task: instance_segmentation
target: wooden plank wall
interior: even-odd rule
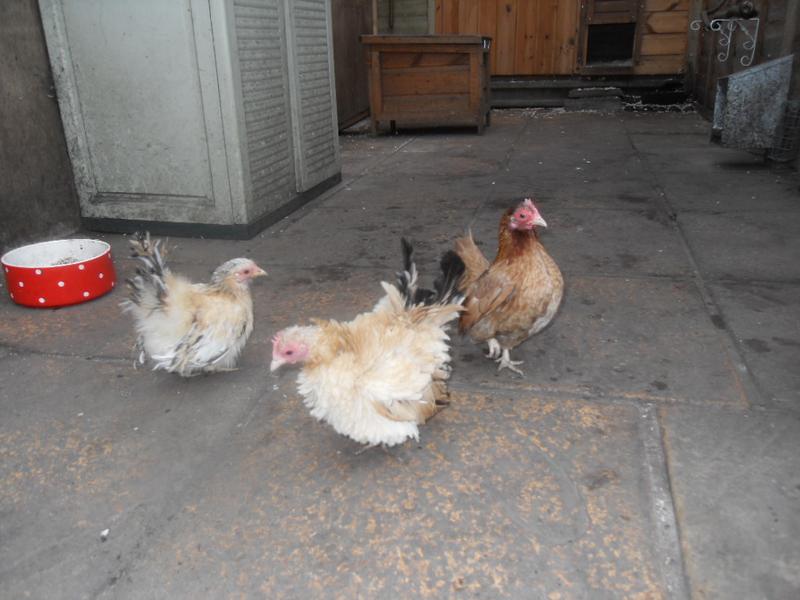
[[[428,0],[392,0],[393,29],[389,27],[390,0],[378,0],[378,32],[383,33],[408,34],[409,35],[429,33],[429,4]]]
[[[436,0],[436,33],[474,33],[493,37],[492,75],[567,75],[576,73],[577,42],[581,16],[581,2],[557,0]],[[638,23],[639,61],[632,72],[639,75],[678,74],[685,71],[687,41],[689,0],[644,0]],[[619,6],[618,12],[624,12],[630,2],[604,2],[602,7],[605,14]]]
[[[334,64],[337,103],[338,125],[340,129],[346,128],[369,112],[369,96],[366,64],[364,50],[359,40],[359,35],[372,33],[372,21],[371,0],[332,0],[332,17]]]
[[[744,39],[740,31],[736,33],[729,57],[726,62],[721,62],[716,58],[720,51],[719,34],[702,30],[691,34],[697,37],[697,47],[695,60],[691,74],[692,78],[689,85],[702,109],[709,114],[713,111],[715,101],[718,78],[746,69],[740,61],[745,52],[741,45]],[[762,0],[755,3],[759,12],[760,24],[759,37],[753,61],[753,66],[780,57],[785,27],[787,5],[791,0]],[[795,66],[795,80],[800,80]],[[800,35],[795,43],[800,44]]]
[[[634,74],[645,75],[675,74],[684,73],[686,66],[686,55],[688,31],[689,25],[688,20],[690,0],[645,0],[643,9],[639,19],[639,60],[634,69]]]
[[[453,33],[486,35],[493,38],[491,58],[491,74],[496,75],[542,75],[571,74],[575,72],[578,22],[580,10],[579,3],[554,0],[436,0],[436,32],[444,34]]]

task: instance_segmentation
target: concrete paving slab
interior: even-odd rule
[[[800,187],[791,181],[781,182],[771,179],[761,182],[738,179],[729,180],[723,174],[715,177],[700,177],[685,179],[669,177],[659,177],[659,186],[670,205],[675,209],[686,213],[693,212],[702,212],[718,214],[736,211],[760,213],[775,211],[800,210]]]
[[[648,136],[633,136],[634,142],[642,153],[654,179],[665,193],[670,204],[676,209],[684,211],[700,211],[717,213],[734,210],[761,212],[775,210],[788,210],[800,208],[800,176],[783,166],[764,162],[763,158],[751,154],[718,147],[691,136],[674,135],[656,146]]]
[[[268,237],[272,234],[268,230],[249,240],[227,240],[170,236],[153,236],[153,239],[162,239],[162,248],[168,248],[167,261],[172,262],[193,263],[200,264],[209,264],[209,272],[216,266],[230,258],[249,256],[253,249],[263,237]],[[111,245],[112,258],[118,271],[130,262],[130,251],[129,240],[131,236],[127,234],[116,234],[93,232],[79,232],[75,237],[88,237],[105,241]],[[293,215],[293,218],[299,218],[303,213]],[[291,222],[288,218],[285,223]]]
[[[481,157],[496,160],[503,157],[513,144],[515,138],[525,126],[521,123],[515,122],[509,125],[500,125],[492,130],[487,130],[483,136],[478,136],[472,133],[453,133],[448,131],[432,130],[424,130],[417,132],[411,137],[412,141],[404,146],[399,150],[399,154],[423,154],[436,155],[442,157]]]
[[[272,274],[253,289],[258,323],[237,372],[185,381],[168,374],[131,369],[132,328],[112,295],[76,311],[29,311],[0,300],[0,589],[12,597],[376,597],[687,598],[795,597],[796,523],[776,531],[791,515],[796,465],[789,440],[795,433],[798,379],[794,373],[797,315],[793,178],[757,166],[752,156],[706,144],[707,123],[696,115],[537,111],[493,112],[494,124],[482,138],[461,130],[410,131],[397,136],[362,136],[343,141],[344,182],[248,242],[172,238],[174,269],[200,281],[228,257],[252,256]],[[454,340],[454,404],[422,429],[421,443],[353,456],[354,445],[311,418],[297,398],[293,375],[269,376],[270,337],[277,329],[315,316],[348,319],[372,306],[400,263],[399,235],[413,237],[424,276],[470,221],[493,251],[501,210],[528,193],[536,195],[552,228],[543,237],[567,275],[566,303],[552,326],[517,350],[528,377],[500,373],[468,340]],[[104,236],[112,242],[121,277],[133,269],[124,236]],[[678,540],[671,493],[680,499]],[[667,475],[659,421],[671,459]],[[106,542],[99,541],[99,524],[112,530]],[[761,211],[744,199],[764,199]]]
[[[383,294],[379,281],[393,281],[395,271],[400,265],[400,250],[398,239],[394,265],[385,269],[355,270],[346,265],[335,267],[321,265],[310,268],[293,268],[269,267],[269,277],[259,280],[251,289],[254,304],[255,328],[240,360],[242,369],[267,369],[271,356],[271,336],[282,327],[301,322],[306,323],[311,317],[350,319],[360,312],[371,308]],[[47,355],[84,358],[119,359],[130,370],[135,358],[135,336],[132,319],[121,311],[119,304],[125,297],[125,289],[119,288],[112,293],[93,302],[55,310],[31,309],[17,306],[7,299],[0,300],[0,346]],[[212,268],[192,262],[176,262],[171,263],[173,271],[196,281],[207,281]],[[121,261],[120,276],[133,273],[132,261]],[[435,273],[421,271],[420,276],[425,284],[430,285]]]
[[[545,171],[531,163],[523,172],[509,167],[494,175],[490,182],[490,195],[487,195],[487,206],[490,201],[499,211],[524,197],[532,197],[542,209],[550,211],[550,207],[562,207],[572,209],[652,211],[659,207],[660,199],[660,191],[649,182],[625,178],[609,179],[604,182],[592,182],[587,179],[573,178],[562,178],[549,167]]]
[[[533,118],[514,144],[515,152],[525,153],[529,152],[542,153],[551,160],[556,157],[574,160],[574,164],[564,163],[563,167],[580,166],[583,159],[594,160],[606,159],[618,153],[629,153],[634,150],[628,133],[619,118],[612,116],[598,118],[596,114],[576,112],[559,114],[545,113],[551,115]],[[569,136],[574,132],[579,132],[580,140]]]
[[[91,302],[55,309],[40,309],[24,307],[14,304],[3,290],[0,300],[0,344],[10,348],[46,354],[58,354],[68,356],[107,358],[129,358],[132,362],[135,340],[129,318],[122,314],[119,304],[125,297],[123,278],[126,269],[117,261],[118,286],[110,293]]]
[[[768,411],[739,412],[706,407],[700,408],[662,408],[665,446],[669,462],[670,480],[680,521],[682,543],[693,596],[710,600],[743,598],[765,600],[797,598],[800,594],[800,522],[796,516],[800,499],[800,462],[796,444],[800,436],[800,420],[797,415]]]
[[[459,208],[447,208],[422,210],[410,205],[372,203],[359,206],[356,202],[349,207],[318,211],[287,227],[282,233],[267,240],[252,253],[255,259],[268,265],[271,256],[273,264],[309,268],[367,268],[394,271],[401,266],[400,237],[406,236],[412,239],[417,250],[421,268],[434,264],[443,251],[451,247],[452,240],[463,231],[472,211]],[[388,206],[398,207],[391,210]]]
[[[0,344],[13,349],[30,351],[42,354],[50,354],[88,358],[117,358],[133,361],[135,357],[135,337],[132,318],[123,312],[120,303],[127,297],[124,280],[134,274],[135,264],[133,260],[117,258],[115,264],[119,283],[112,292],[91,302],[55,309],[34,309],[16,305],[6,296],[0,299]],[[217,265],[213,263],[203,264],[174,260],[169,263],[174,272],[183,275],[196,282],[208,281],[211,273]],[[262,309],[264,288],[273,284],[267,279],[259,279],[252,289],[257,320],[263,319],[266,311]],[[184,252],[182,248],[177,247],[172,254],[172,258],[189,258],[192,254]]]
[[[653,529],[670,525],[657,519],[653,505],[657,499],[641,483],[648,480],[649,457],[645,451],[650,424],[638,408],[626,405],[595,407],[572,401],[547,401],[525,395],[503,398],[472,395],[460,396],[423,429],[420,444],[407,444],[387,452],[377,449],[354,457],[355,445],[310,418],[291,391],[287,391],[287,409],[270,415],[269,434],[263,433],[260,412],[242,432],[251,443],[206,481],[204,493],[189,499],[182,512],[162,530],[105,596],[162,595],[174,597],[266,596],[272,598],[326,597],[371,598],[426,597],[537,597],[566,598],[669,597],[676,564],[668,562],[672,552],[661,545]],[[293,376],[287,374],[280,387],[290,389]]]
[[[774,211],[754,213],[746,212],[717,214],[695,213],[686,213],[679,215],[678,220],[686,236],[690,248],[701,270],[707,278],[736,280],[800,282],[800,263],[797,259],[800,254],[800,237],[796,234],[800,227],[800,210],[780,212]]]
[[[488,156],[477,156],[468,154],[456,155],[437,155],[430,152],[399,152],[394,156],[394,160],[380,164],[371,171],[371,175],[390,175],[401,178],[406,176],[423,177],[427,176],[465,178],[481,178],[496,172],[500,167],[503,157],[495,154]]]
[[[667,173],[673,174],[686,168],[689,175],[701,172],[709,168],[742,173],[762,171],[766,166],[763,156],[737,149],[728,148],[712,143],[705,137],[679,131],[666,136],[662,132],[648,135],[630,132],[631,145],[646,159],[654,162]]]
[[[396,152],[409,141],[407,137],[391,136],[374,136],[367,134],[347,134],[339,136],[340,146],[340,154],[342,161],[342,177],[346,180],[360,175],[384,161],[389,156]]]
[[[649,208],[659,197],[659,193],[637,159],[632,158],[626,163],[620,163],[614,168],[593,170],[589,172],[575,169],[561,173],[554,172],[552,167],[537,175],[535,171],[527,178],[526,185],[514,195],[529,193],[541,201],[578,208],[617,209],[623,210]],[[512,170],[521,171],[531,171],[537,158],[532,156],[527,163],[521,162],[512,165]],[[504,176],[497,179],[503,184]]]
[[[541,211],[549,227],[541,232],[541,240],[564,272],[584,275],[649,276],[684,278],[691,274],[690,264],[679,236],[672,222],[654,208],[642,211],[620,210],[574,209],[555,203],[542,203]],[[517,203],[499,198],[485,204],[475,215],[470,225],[476,239],[482,242],[487,254],[493,259],[497,246],[497,228],[501,216],[507,208]]]
[[[143,551],[149,537],[165,525],[185,504],[185,495],[217,467],[215,447],[235,445],[240,422],[246,422],[255,407],[264,401],[266,383],[256,370],[183,380],[167,375],[131,370],[127,364],[25,355],[12,355],[2,360],[3,378],[0,384],[0,505],[0,538],[0,578],[5,598],[93,598],[122,575],[128,562]],[[108,539],[104,542],[102,532],[108,528]]]
[[[691,112],[687,113],[642,112],[626,111],[617,115],[627,131],[632,134],[646,134],[659,136],[658,145],[662,142],[662,137],[680,134],[692,134],[697,136],[699,140],[706,142],[710,139],[711,124],[696,113]]]
[[[800,354],[800,286],[784,284],[753,284],[729,282],[710,286],[716,301],[721,307],[726,325],[732,332],[739,345],[739,349],[763,393],[766,404],[775,408],[798,410],[800,406],[800,370],[797,365]]]
[[[566,114],[556,119],[544,119],[531,124],[515,145],[515,150],[508,164],[511,173],[527,176],[537,196],[549,196],[569,204],[586,203],[590,206],[627,208],[647,201],[654,193],[652,177],[646,170],[639,153],[632,144],[628,134],[617,119],[601,120],[594,115],[581,114],[573,115]],[[565,140],[564,136],[574,128],[580,130],[581,143]]]
[[[475,346],[465,340],[459,342],[454,353],[454,384],[467,389],[480,386],[547,391],[558,394],[580,395],[587,398],[621,397],[653,402],[670,402],[745,406],[747,402],[725,334],[714,326],[705,311],[698,293],[691,283],[642,279],[571,277],[566,280],[567,289],[563,306],[551,325],[512,352],[512,358],[524,361],[525,379],[504,371],[497,374],[495,363],[483,357],[486,348]]]
[[[384,176],[368,175],[345,185],[344,190],[319,207],[322,210],[336,210],[344,208],[354,208],[371,210],[363,216],[379,224],[398,218],[394,212],[382,212],[404,210],[419,211],[433,218],[440,210],[464,210],[466,219],[492,191],[491,181],[495,178],[490,177],[482,181],[468,181],[458,178],[451,178],[411,176],[394,176],[388,183]]]

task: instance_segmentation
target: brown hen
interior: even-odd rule
[[[487,342],[489,350],[487,356],[499,362],[498,370],[507,368],[523,376],[518,366],[523,362],[511,360],[509,351],[550,324],[562,300],[564,283],[560,270],[539,240],[536,230],[536,226],[547,227],[546,223],[531,199],[525,199],[517,206],[506,211],[500,221],[498,254],[491,264],[476,245],[470,232],[456,241],[455,249],[466,265],[466,271],[460,283],[460,289],[466,296],[465,309],[460,318],[459,327],[461,332],[467,334],[478,343]]]

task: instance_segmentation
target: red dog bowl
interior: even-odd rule
[[[8,252],[0,258],[4,271],[9,294],[13,301],[22,305],[34,307],[54,307],[81,303],[106,294],[115,286],[116,276],[111,256],[109,244],[98,240],[84,239],[65,239],[25,246]]]

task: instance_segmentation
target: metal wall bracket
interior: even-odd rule
[[[754,57],[759,27],[760,17],[748,19],[714,19],[707,24],[702,20],[695,20],[690,25],[691,30],[698,31],[702,28],[708,31],[719,32],[720,36],[718,42],[722,50],[717,55],[718,62],[726,62],[729,57],[734,34],[737,29],[743,32],[746,39],[741,46],[747,53],[739,59],[741,65],[746,67],[751,65]]]

